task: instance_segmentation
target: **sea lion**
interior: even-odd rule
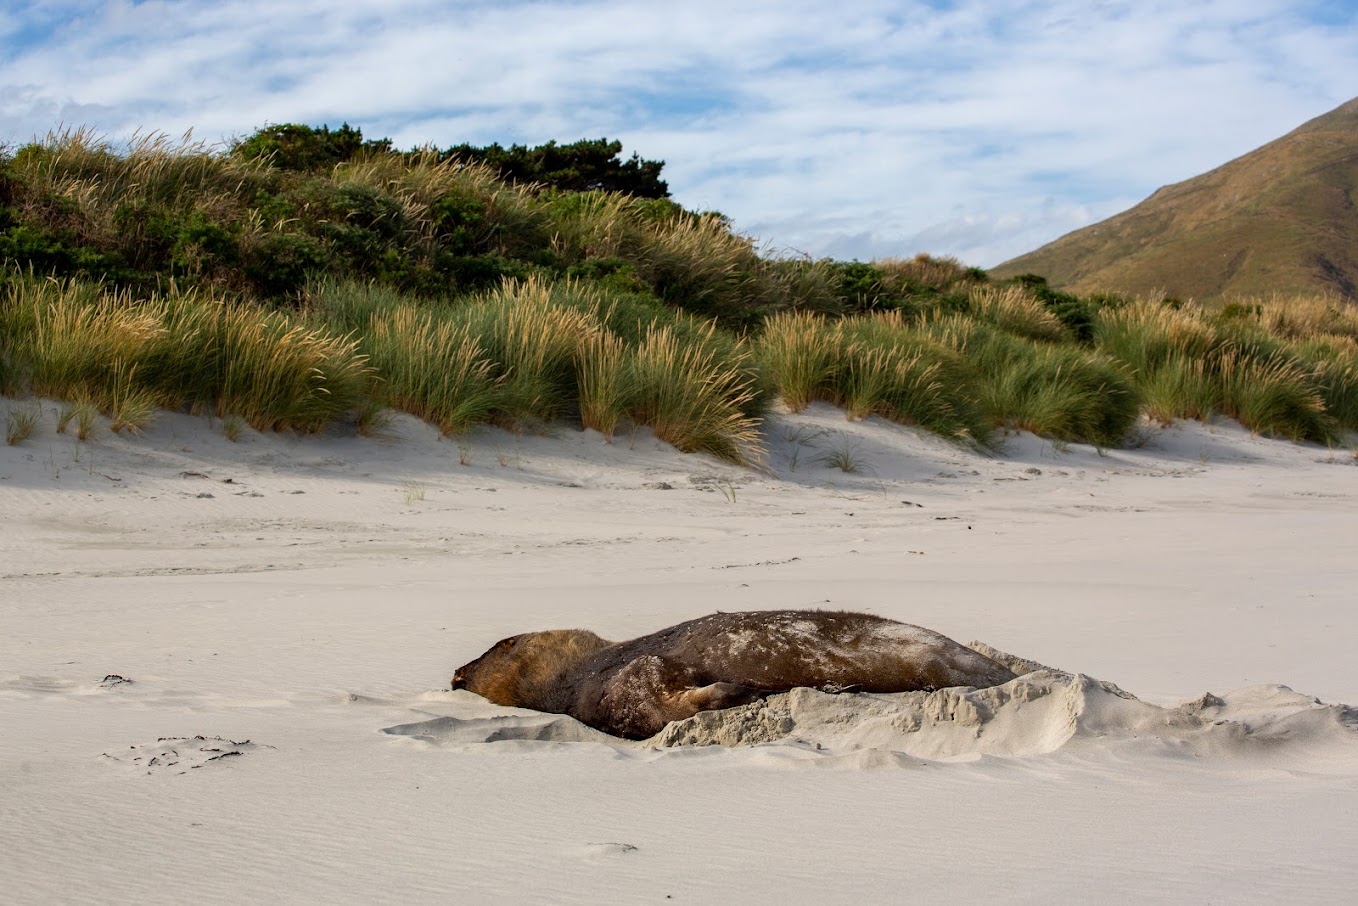
[[[733,707],[800,686],[836,691],[902,692],[958,686],[987,687],[1010,681],[1016,675],[994,660],[930,630],[864,613],[779,610],[723,613],[702,617],[626,642],[612,643],[586,630],[555,630],[527,633],[504,639],[478,658],[455,671],[452,689],[467,689],[496,704],[570,715],[590,726],[616,736],[635,739],[651,737],[671,721],[690,717],[700,711]]]

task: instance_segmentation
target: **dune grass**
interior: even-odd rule
[[[563,418],[573,418],[611,438],[621,425],[646,426],[681,450],[706,452],[734,462],[760,456],[757,429],[765,392],[746,344],[714,324],[629,293],[606,294],[585,283],[528,278],[464,300],[425,303],[371,286],[335,282],[314,284],[309,291],[311,316],[321,323],[356,332],[360,349],[367,355],[390,404],[437,424],[444,433],[457,434],[478,423],[492,423],[518,430],[539,430]]]
[[[6,417],[5,434],[6,445],[14,446],[30,438],[41,420],[41,408],[36,403],[26,406],[10,406]]]
[[[77,439],[83,441],[89,439],[92,435],[97,411],[94,405],[90,400],[83,398],[76,398],[65,403],[59,412],[56,427],[58,433],[67,434],[73,421],[75,425]]]
[[[1219,363],[1223,392],[1222,411],[1253,431],[1262,434],[1332,444],[1338,440],[1337,425],[1327,412],[1324,399],[1310,374],[1282,355],[1260,360],[1234,350],[1223,355]]]
[[[1019,332],[1011,332],[1000,325],[1006,320],[992,316],[980,321],[959,313],[928,319],[922,328],[964,357],[978,375],[978,396],[983,409],[994,428],[1019,429],[1062,441],[1090,443],[1101,447],[1118,446],[1127,436],[1140,413],[1141,396],[1124,371],[1113,359],[1075,344],[1043,341],[1043,335],[1065,335],[1064,325],[1026,316],[1019,324]],[[1046,324],[1046,328],[1033,330],[1034,326]]]
[[[114,421],[115,429],[144,425],[156,408],[236,412],[256,429],[314,432],[347,414],[365,394],[372,375],[352,342],[291,321],[286,315],[193,294],[134,299],[128,292],[105,292],[94,284],[15,277],[0,292],[0,316],[10,336],[8,354],[11,367],[26,376],[27,388],[41,396],[89,400]]]
[[[1071,339],[1070,333],[1058,317],[1024,287],[1011,285],[1006,287],[976,286],[971,289],[968,296],[968,312],[975,319],[1013,335],[1030,339],[1056,342]]]
[[[1042,345],[1027,347],[987,379],[985,400],[992,417],[1006,425],[1062,441],[1088,443],[1101,447],[1121,446],[1139,415],[1141,397],[1122,372],[1104,358],[1077,347]]]
[[[815,399],[828,399],[830,395],[829,379],[838,366],[841,352],[836,335],[827,318],[809,313],[781,313],[768,319],[757,343],[757,355],[760,366],[777,390],[784,404],[793,412],[801,412]]]
[[[1146,415],[1166,426],[1180,419],[1193,419],[1207,421],[1216,413],[1222,410],[1224,389],[1214,367],[1206,360],[1179,354],[1169,358],[1151,371],[1140,373],[1138,383]]]
[[[1281,338],[1302,340],[1320,337],[1342,337],[1358,341],[1358,309],[1333,297],[1289,296],[1276,295],[1261,299],[1238,299],[1226,305],[1254,318],[1270,334]]]
[[[1147,301],[1101,313],[1096,330],[1097,346],[1123,362],[1141,390],[1149,416],[1166,423],[1179,418],[1208,419],[1215,413],[1227,414],[1257,433],[1329,444],[1336,443],[1342,430],[1354,428],[1358,407],[1358,346],[1344,332],[1349,316],[1332,310],[1323,299],[1297,305],[1295,313],[1276,301],[1262,304],[1227,306],[1217,315],[1189,306],[1177,309]]]
[[[583,340],[578,369],[580,419],[583,427],[597,431],[611,442],[618,426],[629,417],[636,394],[631,372],[628,346],[622,338],[607,330],[594,333]]]
[[[649,427],[656,436],[687,452],[702,452],[736,463],[762,458],[758,419],[743,411],[753,394],[748,377],[738,363],[723,362],[709,347],[685,341],[668,325],[653,328],[636,350],[627,377],[631,383],[629,415],[636,424]]]
[[[974,374],[962,356],[915,327],[901,311],[853,316],[836,321],[810,314],[784,314],[770,318],[756,345],[756,355],[788,407],[797,412],[815,398],[843,407],[849,418],[860,418],[873,414],[902,424],[913,425],[962,442],[984,444],[991,430],[976,399]]]
[[[478,338],[470,334],[465,324],[456,324],[410,306],[404,306],[373,316],[359,344],[381,380],[380,391],[386,404],[435,424],[444,435],[460,434],[476,424],[487,422],[499,403],[499,379]]]
[[[578,398],[577,363],[581,342],[601,328],[597,316],[558,303],[549,284],[536,278],[517,283],[509,283],[467,304],[446,310],[442,316],[459,325],[485,348],[487,358],[495,363],[499,379],[493,419],[508,428],[540,426],[562,417],[569,403]]]
[[[1323,334],[1291,342],[1288,348],[1295,359],[1305,364],[1322,397],[1328,414],[1344,429],[1358,432],[1358,340],[1343,335]]]
[[[534,432],[564,420],[613,435],[642,425],[679,447],[738,461],[759,456],[759,423],[775,396],[795,413],[817,399],[840,405],[851,419],[874,415],[982,446],[997,429],[1023,429],[1064,441],[1118,445],[1142,411],[1163,422],[1225,414],[1264,434],[1332,444],[1358,425],[1358,314],[1333,298],[1275,298],[1236,301],[1217,312],[1155,300],[1081,299],[1023,282],[992,285],[981,271],[928,255],[865,264],[768,256],[718,214],[689,212],[670,201],[510,184],[486,167],[442,159],[437,152],[368,152],[322,171],[298,172],[152,134],[117,147],[87,130],[72,130],[0,155],[4,255],[20,265],[0,273],[0,392],[70,400],[57,426],[89,432],[99,411],[115,431],[139,430],[162,408],[211,413],[236,426],[310,433],[341,421],[366,434],[380,433],[386,406],[412,413],[454,435],[482,422]]]

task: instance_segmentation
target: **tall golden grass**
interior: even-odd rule
[[[68,399],[89,399],[117,422],[126,409],[207,407],[219,414],[234,413],[259,430],[317,431],[355,408],[368,391],[371,374],[354,341],[298,323],[281,313],[193,294],[137,299],[125,292],[105,292],[90,284],[28,277],[9,279],[0,294],[0,319],[7,325],[9,364],[37,395]]]

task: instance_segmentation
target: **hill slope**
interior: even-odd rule
[[[1174,296],[1207,299],[1274,292],[1327,293],[1358,301],[1358,98],[1276,140],[1203,175],[1161,189],[1132,209],[1067,235],[1035,251],[1005,262],[990,272],[998,278],[1033,272],[1046,276],[1052,284],[1079,292],[1105,290],[1138,295],[1163,290]]]

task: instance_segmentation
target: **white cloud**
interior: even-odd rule
[[[808,0],[697,1],[654,9],[621,0],[498,3],[389,0],[385,3],[169,0],[162,2],[22,3],[0,29],[0,112],[9,141],[22,141],[62,123],[89,124],[119,137],[141,127],[214,139],[243,134],[266,122],[352,123],[400,145],[616,137],[647,157],[666,159],[671,189],[687,205],[721,210],[774,245],[860,259],[927,250],[990,266],[1261,144],[1358,93],[1351,62],[1358,57],[1358,14],[1309,16],[1310,4],[1274,0],[1109,2],[961,0],[952,4],[863,0],[851,7]]]

